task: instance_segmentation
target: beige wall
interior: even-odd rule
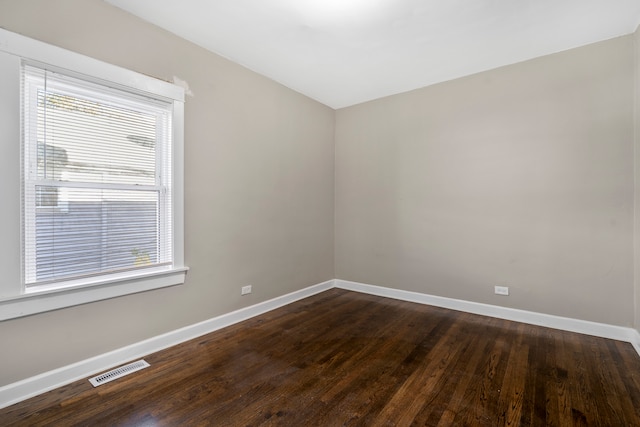
[[[169,81],[174,75],[188,82],[195,96],[186,98],[185,181],[186,262],[191,268],[185,285],[139,294],[8,321],[0,322],[0,386],[118,348],[166,332],[333,278],[334,111],[252,72],[171,35],[99,0],[0,0],[0,27]],[[240,286],[253,284],[253,294],[240,298]],[[20,160],[3,158],[0,162]]]
[[[634,255],[635,271],[634,281],[635,289],[635,329],[640,332],[640,234],[640,138],[640,25],[634,34],[634,59],[635,71],[634,75],[635,91],[635,108],[634,113],[635,135],[635,231],[634,236],[635,240],[635,251]]]
[[[347,108],[336,112],[336,278],[623,326],[634,325],[633,292],[633,36],[627,36]],[[510,286],[510,297],[493,295],[493,285]]]

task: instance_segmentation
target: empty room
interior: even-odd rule
[[[270,426],[640,426],[640,0],[603,0],[0,0],[0,269],[0,426]]]

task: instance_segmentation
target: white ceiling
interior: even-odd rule
[[[110,3],[233,61],[336,109],[544,55],[631,33],[640,22],[640,0],[105,0]]]

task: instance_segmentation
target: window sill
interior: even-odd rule
[[[88,286],[29,293],[0,300],[0,321],[12,319],[58,309],[117,297],[140,292],[183,284],[185,279],[188,268],[184,267],[149,274],[143,276],[125,277],[114,280],[96,283]]]

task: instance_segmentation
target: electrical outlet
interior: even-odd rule
[[[252,286],[250,285],[246,286],[243,286],[241,289],[241,295],[246,295],[252,293]]]
[[[505,286],[495,286],[494,289],[495,294],[500,295],[508,296],[509,294],[509,288]]]

